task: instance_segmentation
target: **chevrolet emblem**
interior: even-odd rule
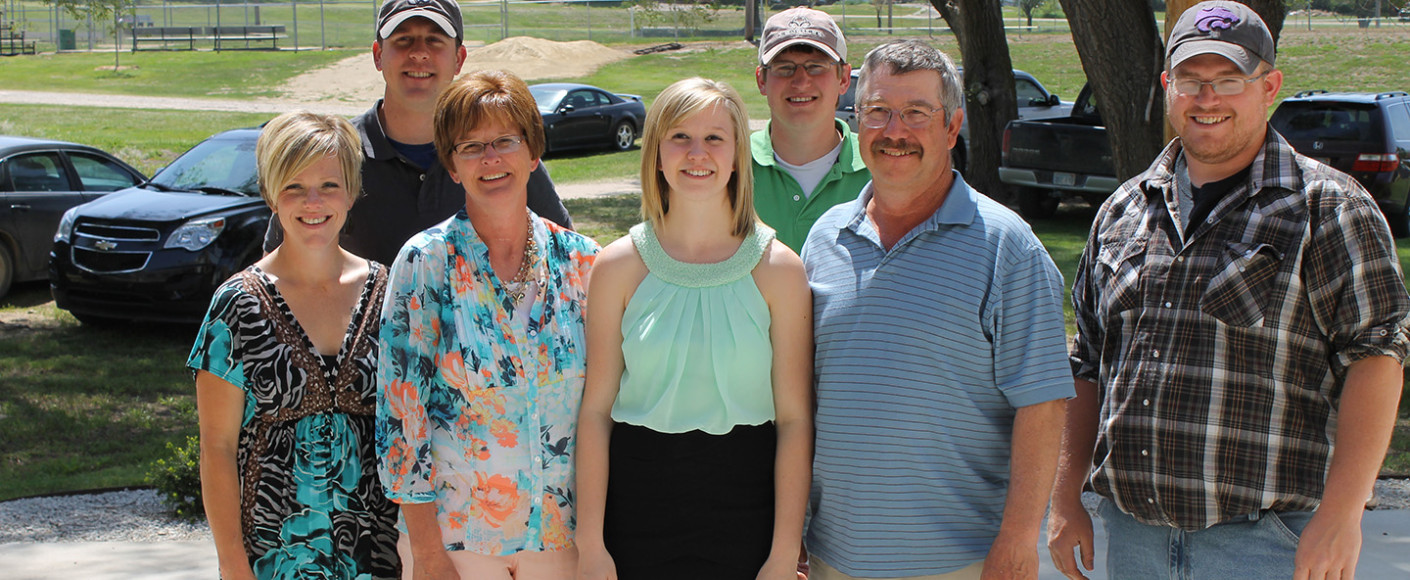
[[[117,247],[117,243],[113,241],[107,240],[99,240],[94,243],[95,248],[102,251],[111,251]]]

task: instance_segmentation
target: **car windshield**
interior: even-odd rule
[[[259,196],[255,156],[255,137],[240,137],[209,138],[181,156],[158,173],[151,181],[155,186],[183,191],[202,191],[219,195],[223,191],[231,191],[250,196]]]
[[[565,89],[557,89],[541,87],[530,87],[530,91],[537,104],[537,106],[541,114],[550,114],[554,113],[557,106],[567,92]]]
[[[1378,120],[1378,111],[1373,104],[1365,107],[1349,103],[1284,103],[1271,118],[1271,124],[1284,138],[1293,141],[1362,141],[1379,142],[1382,138],[1381,126]]]

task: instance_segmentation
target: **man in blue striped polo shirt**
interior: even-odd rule
[[[831,208],[813,227],[802,251],[814,297],[817,395],[816,446],[807,546],[814,580],[861,578],[1037,578],[1040,526],[1055,473],[1065,402],[1074,392],[1065,350],[1061,276],[1036,236],[1016,214],[969,187],[948,161],[963,118],[960,76],[950,58],[922,42],[906,41],[879,46],[867,56],[859,82],[860,150],[872,178],[857,200]]]

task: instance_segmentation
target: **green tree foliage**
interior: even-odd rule
[[[122,28],[118,20],[125,10],[131,9],[134,5],[134,0],[48,0],[48,3],[62,10],[75,19],[91,19],[92,24],[112,33],[114,41],[114,75],[119,72],[121,45],[119,35]]]

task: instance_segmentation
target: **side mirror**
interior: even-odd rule
[[[560,113],[571,113],[576,109],[570,104],[564,104],[560,109]]]
[[[1048,106],[1058,106],[1061,102],[1058,96],[1053,94],[1049,94],[1047,101]]]

